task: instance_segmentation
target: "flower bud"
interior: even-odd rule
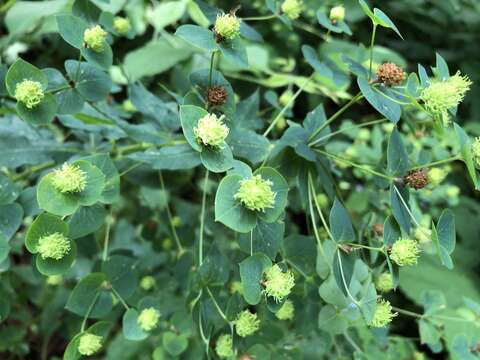
[[[38,243],[37,250],[43,260],[48,258],[53,259],[57,261],[61,259],[70,252],[71,246],[69,240],[61,233],[56,232],[39,238]]]
[[[86,356],[90,356],[96,353],[101,349],[102,345],[102,337],[97,335],[86,333],[80,337],[77,350],[82,355]]]
[[[144,331],[148,332],[156,328],[158,325],[159,320],[160,316],[160,312],[156,309],[152,307],[142,310],[137,319],[138,324]]]
[[[289,320],[293,319],[295,310],[293,303],[291,300],[286,300],[280,308],[275,314],[276,317],[280,320]]]
[[[154,288],[156,284],[156,281],[154,277],[152,276],[146,276],[142,278],[140,282],[140,286],[143,290],[148,291]]]
[[[131,100],[125,100],[124,102],[123,100],[122,106],[123,110],[130,113],[133,113],[137,111],[137,109],[134,104],[133,104]]]
[[[424,226],[420,226],[415,229],[414,234],[415,239],[420,243],[427,243],[431,241],[431,230],[428,228]]]
[[[80,192],[84,190],[86,186],[86,173],[83,171],[76,165],[65,163],[61,168],[54,171],[52,178],[52,182],[55,188],[62,193],[76,193]]]
[[[217,16],[214,27],[214,31],[217,37],[217,41],[232,40],[238,36],[239,36],[240,32],[241,21],[235,15],[231,14],[222,14]]]
[[[293,91],[291,89],[287,89],[285,92],[284,91],[280,97],[279,96],[279,101],[280,105],[285,106],[291,102],[294,95]]]
[[[452,198],[457,198],[460,193],[460,189],[459,187],[454,185],[451,185],[447,187],[446,191],[447,197]]]
[[[261,177],[261,175],[255,175],[250,178],[241,181],[240,186],[237,192],[234,196],[234,199],[238,200],[248,209],[254,211],[260,211],[264,212],[266,208],[273,208],[274,206],[276,193],[272,191],[273,184],[270,180],[266,180]]]
[[[339,21],[343,21],[344,20],[346,11],[345,12],[345,7],[341,5],[340,5],[333,7],[330,11],[329,17],[333,24]]]
[[[213,86],[207,90],[207,99],[209,106],[220,106],[226,103],[228,94],[227,93],[226,89],[222,86]]]
[[[281,8],[282,12],[289,18],[293,20],[294,20],[300,17],[300,15],[303,10],[303,5],[302,1],[296,0],[286,0],[282,3]]]
[[[392,275],[388,272],[385,272],[380,275],[375,283],[376,289],[381,292],[385,293],[390,291],[394,288],[394,284]]]
[[[218,118],[215,114],[208,114],[202,118],[198,121],[197,126],[193,130],[196,137],[197,141],[205,146],[209,146],[215,148],[220,147],[224,142],[229,133],[229,129],[222,121],[222,117]]]
[[[36,106],[40,104],[44,97],[44,92],[41,83],[39,82],[26,79],[16,85],[14,96],[17,101],[23,104],[26,108],[31,109],[35,108]]]
[[[63,283],[63,276],[59,275],[53,275],[47,277],[46,283],[51,286],[55,286],[59,285]]]
[[[127,35],[131,28],[131,24],[129,20],[129,19],[121,17],[115,17],[115,18],[113,22],[113,27],[116,32],[121,35]]]
[[[420,251],[419,247],[416,241],[411,239],[398,239],[392,246],[390,253],[390,257],[397,265],[402,266],[414,265],[417,264],[418,259]]]
[[[420,170],[416,170],[409,172],[407,176],[404,177],[404,182],[411,187],[412,187],[417,190],[421,189],[428,185],[428,176],[426,171],[422,169]]]
[[[471,150],[474,161],[477,168],[480,168],[480,137],[476,137],[474,141],[471,146]]]
[[[222,335],[218,338],[216,343],[215,350],[219,358],[229,358],[234,356],[232,335],[225,334],[223,335]]]
[[[376,327],[383,327],[387,326],[398,313],[392,313],[392,307],[390,302],[382,299],[377,304],[373,318],[369,326]]]
[[[438,186],[447,176],[449,171],[445,168],[440,168],[436,167],[438,168],[431,168],[428,172],[427,176],[428,178],[428,182],[434,186]]]
[[[376,72],[378,80],[382,83],[387,86],[396,86],[401,84],[405,79],[405,72],[397,65],[393,63],[385,63],[380,65]]]
[[[105,46],[105,42],[107,35],[107,33],[101,26],[97,25],[93,27],[85,30],[83,38],[85,47],[90,49],[96,52],[100,52],[104,51]]]
[[[164,238],[162,242],[162,249],[166,251],[171,250],[173,243],[171,239],[169,238]]]
[[[274,298],[277,303],[290,294],[291,290],[295,286],[295,281],[293,273],[289,270],[283,272],[277,263],[266,270],[264,274],[264,281],[265,291],[266,295]]]
[[[260,326],[260,321],[257,316],[257,314],[253,314],[248,310],[244,310],[239,314],[234,322],[236,329],[236,333],[241,337],[246,337],[254,333],[259,330]]]
[[[234,294],[236,293],[243,294],[243,287],[241,282],[239,281],[233,281],[230,286],[230,293]]]

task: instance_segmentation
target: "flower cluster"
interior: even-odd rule
[[[377,279],[375,283],[376,287],[377,290],[385,293],[390,291],[394,288],[394,284],[392,275],[388,272],[384,273],[382,273]]]
[[[280,308],[275,314],[276,317],[280,320],[289,320],[293,319],[295,313],[295,309],[292,301],[290,300],[286,300]]]
[[[86,356],[90,356],[96,353],[101,349],[102,345],[102,337],[100,336],[88,333],[85,333],[80,337],[78,345],[78,352],[82,355]]]
[[[370,324],[373,327],[383,327],[387,326],[398,313],[392,313],[392,307],[390,302],[382,299],[377,303],[374,315],[372,320]]]
[[[417,241],[410,239],[398,239],[392,246],[390,253],[390,257],[397,265],[402,266],[414,265],[417,264],[418,258],[420,253],[420,249],[418,245]]]
[[[229,129],[223,122],[223,117],[218,118],[215,114],[208,114],[199,120],[196,127],[194,127],[193,131],[198,143],[208,146],[215,148],[220,147],[224,142],[229,133]]]
[[[250,178],[240,181],[240,188],[234,196],[234,199],[238,200],[248,209],[254,211],[265,211],[265,209],[274,207],[276,193],[272,191],[273,183],[269,180],[264,179],[259,175],[255,175]]]
[[[244,310],[239,314],[234,322],[235,323],[236,333],[241,337],[246,337],[254,333],[259,330],[260,326],[260,321],[257,315],[252,313],[248,310]]]
[[[160,317],[160,312],[156,309],[152,307],[151,307],[143,310],[142,310],[137,319],[137,322],[141,329],[142,329],[147,332],[151,331],[157,327]]]
[[[49,258],[55,260],[60,260],[66,256],[71,250],[71,246],[69,240],[61,233],[56,232],[39,238],[38,243],[37,250],[43,260]]]
[[[76,193],[80,192],[84,190],[86,186],[86,173],[83,171],[76,165],[65,163],[61,168],[54,171],[52,179],[52,182],[55,188],[62,193]]]
[[[302,1],[296,0],[286,0],[282,3],[281,8],[282,12],[289,18],[293,20],[294,20],[300,17],[300,15],[303,10],[303,5]]]
[[[214,31],[217,36],[219,40],[232,40],[239,36],[240,32],[241,21],[235,15],[231,14],[222,14],[217,16],[214,27]]]
[[[289,270],[283,272],[279,266],[276,264],[266,270],[264,274],[264,279],[265,293],[269,296],[273,297],[277,303],[290,294],[291,290],[295,286],[295,281],[293,273]]]
[[[229,358],[234,356],[233,345],[233,340],[231,335],[225,334],[220,336],[217,340],[215,350],[219,358]]]
[[[115,17],[114,21],[113,22],[113,27],[116,32],[121,35],[127,35],[131,28],[131,24],[129,20],[125,18],[121,17]]]
[[[24,105],[27,109],[32,109],[39,105],[43,99],[45,95],[42,86],[40,82],[39,82],[26,79],[16,85],[14,96],[16,100]]]
[[[154,277],[152,276],[146,276],[142,278],[140,282],[140,286],[143,290],[148,291],[155,287],[156,283],[156,281]]]
[[[101,26],[97,25],[93,27],[85,30],[83,38],[84,44],[85,47],[90,49],[96,52],[102,52],[105,47],[105,41],[108,34]]]
[[[448,170],[444,169],[446,168],[441,168],[437,167],[436,168],[432,168],[428,171],[427,178],[428,176],[428,181],[431,185],[436,186],[440,184],[446,178],[448,174]],[[479,156],[480,154],[480,141],[479,143]]]
[[[344,20],[346,11],[345,12],[345,7],[341,5],[339,5],[334,7],[330,10],[329,19],[334,23]]]

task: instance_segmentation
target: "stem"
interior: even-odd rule
[[[399,313],[421,319],[425,317],[424,315],[417,313],[406,310],[392,306],[392,310],[393,310]]]
[[[267,20],[275,18],[279,15],[275,14],[272,14],[270,15],[261,16],[253,17],[247,17],[240,19],[243,21],[256,21]]]
[[[170,209],[169,203],[167,201],[166,207],[167,215],[172,233],[177,246],[178,247],[179,255],[181,255],[184,251],[174,225],[173,224],[173,218]],[[166,193],[166,191],[163,178],[162,173],[163,172],[159,171],[159,178],[161,186],[163,192]]]
[[[325,229],[328,235],[333,242],[335,240],[334,239],[329,227],[324,217],[318,202],[316,193],[312,178],[311,179],[311,175],[309,172],[309,177],[311,189],[313,196],[314,203],[320,218]]]
[[[232,324],[228,319],[224,312],[221,309],[215,298],[212,293],[208,286],[206,289],[219,314],[222,318],[224,320],[231,326],[232,326]]]
[[[370,45],[370,51],[369,70],[369,81],[372,77],[372,73],[373,57],[373,50],[375,39],[376,34],[377,24],[374,24],[373,26],[373,30]]]
[[[205,336],[204,331],[203,333],[202,318],[202,309],[200,306],[199,311],[199,329],[200,335],[202,340],[205,345],[205,351],[208,358],[209,348],[209,341]]]
[[[363,248],[384,253],[384,251],[383,247],[372,247],[360,244],[350,243],[346,243],[346,245],[358,248]]]
[[[107,260],[108,252],[109,241],[110,233],[111,222],[107,220],[106,227],[104,242],[104,245],[102,261],[104,262]]]
[[[55,161],[51,161],[35,166],[34,166],[13,177],[13,181],[17,181],[22,180],[35,173],[40,172],[55,165]]]
[[[77,68],[75,74],[75,78],[74,80],[75,86],[78,81],[78,79],[80,72],[80,67],[82,58],[82,54],[80,50],[79,54]]]
[[[275,126],[276,124],[280,119],[286,111],[301,93],[309,82],[310,82],[314,75],[314,73],[312,73],[308,79],[303,83],[297,91],[291,98],[288,102],[277,115],[274,119],[270,125],[265,131],[262,135],[266,137]]]
[[[361,349],[348,334],[348,330],[345,330],[343,334],[346,339],[354,349],[356,351],[360,353],[364,353],[363,352]]]
[[[414,167],[409,170],[413,171],[411,170],[416,170],[424,168],[427,168],[447,163],[462,159],[461,158],[461,156],[457,155],[446,159],[435,161],[425,164],[417,166]]]
[[[88,319],[99,296],[100,296],[100,292],[97,292],[85,315],[83,320],[82,323],[80,332],[83,333],[85,329],[87,321],[87,319]]]
[[[308,196],[310,215],[313,229],[315,238],[317,242],[318,247],[322,256],[324,260],[329,266],[330,267],[328,259],[323,248],[323,245],[320,238],[316,224],[316,222],[312,201],[312,192],[313,186],[311,176],[309,172],[308,177]],[[333,238],[330,232],[326,226],[325,228],[332,240]],[[325,227],[325,222],[324,225]]]
[[[309,140],[311,140],[334,121],[348,109],[358,101],[363,98],[363,95],[359,92],[358,94],[354,96],[351,100],[340,109],[328,119],[316,130],[313,133],[310,137]]]
[[[207,186],[209,174],[209,170],[206,170],[204,181],[203,195],[202,198],[201,214],[200,223],[200,228],[199,249],[199,265],[201,266],[203,263],[203,239],[205,214],[206,194]]]
[[[125,301],[115,289],[112,285],[111,290],[119,300],[127,311],[129,310],[129,307]]]
[[[315,28],[308,24],[304,23],[300,21],[296,21],[292,22],[292,24],[293,26],[303,30],[312,34],[326,41],[328,41],[328,37],[326,36],[322,33],[316,30]]]
[[[340,250],[337,250],[337,255],[340,271],[341,276],[344,287],[347,294],[354,303],[360,308],[360,303],[354,298],[350,292],[348,287],[346,281],[343,269],[342,262],[340,254]]]
[[[213,76],[214,63],[215,59],[216,51],[213,51],[211,57],[210,66],[209,75],[209,79],[207,91],[210,87],[211,88]],[[208,100],[207,98],[207,102],[208,104]]]
[[[394,179],[394,178],[378,172],[370,169],[359,164],[354,163],[348,160],[329,153],[318,149],[315,149],[315,151],[320,153],[326,156],[345,163],[360,170],[385,179],[391,181],[395,180]]]

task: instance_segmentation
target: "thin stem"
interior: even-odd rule
[[[74,83],[76,84],[78,82],[78,78],[80,73],[80,69],[81,65],[82,55],[81,50],[79,53],[78,62],[75,74]]]
[[[279,15],[276,14],[271,14],[269,15],[253,17],[248,17],[242,18],[242,21],[256,21],[267,20],[275,18]]]
[[[211,56],[210,65],[209,74],[208,89],[211,88],[213,77],[213,72],[215,59],[216,51],[213,51]],[[208,104],[208,100],[207,98],[207,102]]]
[[[200,225],[200,229],[199,248],[199,265],[201,266],[203,263],[203,250],[204,228],[205,214],[206,198],[207,186],[209,174],[209,170],[206,170],[204,181],[203,193],[202,198]]]
[[[393,310],[399,313],[413,317],[422,319],[423,318],[426,316],[418,313],[417,313],[406,310],[392,306],[392,310]]]
[[[80,332],[83,333],[85,329],[87,321],[100,295],[100,292],[97,292],[88,309],[83,319]]]
[[[346,243],[346,245],[353,247],[359,248],[363,248],[384,253],[384,251],[383,247],[372,247],[360,244],[350,243]]]
[[[109,221],[107,221],[106,226],[104,242],[104,246],[103,253],[102,261],[104,262],[107,260],[109,243],[110,233],[111,222]]]
[[[173,219],[169,204],[167,201],[166,207],[167,215],[172,233],[177,246],[178,247],[179,255],[183,253],[184,251],[174,225],[173,224]],[[159,178],[161,186],[163,192],[166,193],[162,172],[160,170],[159,173]]]
[[[295,94],[294,94],[277,115],[274,119],[270,125],[265,131],[262,135],[266,137],[275,126],[276,124],[291,105],[302,92],[309,82],[310,82],[314,75],[314,72],[299,88]]]
[[[418,228],[422,228],[421,227],[413,215],[405,201],[402,195],[396,186],[397,185],[393,185],[394,188],[401,201],[407,212],[414,223]]]
[[[206,289],[219,314],[222,318],[226,322],[231,326],[232,324],[228,319],[227,317],[220,307],[212,293],[208,286]]]
[[[361,349],[348,334],[348,330],[345,330],[343,334],[346,339],[354,349],[356,351],[360,353],[364,353],[363,352]]]
[[[51,161],[35,166],[34,166],[13,177],[13,181],[17,181],[22,180],[35,173],[40,172],[51,167],[55,165],[55,161]]]
[[[409,170],[417,170],[419,169],[432,167],[446,163],[447,163],[462,159],[461,158],[461,156],[457,155],[446,159],[435,161],[425,164],[414,167]]]
[[[111,290],[119,300],[127,311],[130,309],[126,302],[125,301],[116,290],[112,285]]]
[[[358,169],[376,176],[379,177],[383,178],[387,180],[392,181],[394,180],[394,178],[384,174],[378,172],[363,166],[364,165],[357,164],[352,162],[348,160],[318,149],[315,149],[315,151],[322,154],[326,156],[334,159],[338,161],[343,162],[349,165]]]
[[[309,175],[311,190],[313,194],[313,200],[318,213],[324,227],[327,233],[331,240],[334,240],[333,236],[327,223],[320,206],[318,202],[317,196],[315,188],[313,184],[313,181],[311,177],[311,176],[310,172]]]
[[[372,77],[372,73],[373,59],[373,49],[375,41],[377,26],[377,24],[374,24],[371,38],[370,46],[370,50],[369,69],[369,81]]]
[[[323,248],[323,245],[319,235],[318,230],[316,225],[316,221],[313,207],[312,194],[313,185],[310,173],[309,172],[307,181],[308,183],[308,198],[310,215],[313,229],[315,238],[317,242],[318,247],[322,256],[324,260],[329,266],[330,267],[328,259]],[[329,230],[327,230],[327,232],[332,239],[333,239]],[[328,228],[327,226],[326,229]]]
[[[294,263],[287,259],[285,259],[286,264],[287,263],[293,268],[301,275],[307,280],[305,281],[310,281],[311,279],[311,277],[310,277],[304,272]]]
[[[312,34],[326,41],[328,41],[328,37],[323,34],[310,25],[306,23],[299,21],[295,21],[291,23],[293,26],[303,30]]]
[[[203,309],[199,308],[199,329],[200,335],[202,340],[205,345],[205,351],[208,357],[209,349],[209,341],[205,336],[203,329],[202,322],[202,310]]]
[[[337,256],[340,272],[343,284],[346,292],[350,299],[359,307],[360,307],[360,303],[354,298],[350,292],[349,288],[346,281],[343,269],[342,262],[340,254],[340,250],[337,250]]]
[[[458,317],[445,316],[441,315],[435,315],[421,314],[403,309],[396,307],[392,306],[392,310],[405,315],[421,319],[430,319],[443,320],[450,321],[467,322],[467,323],[471,322],[475,322],[475,320],[471,320]]]

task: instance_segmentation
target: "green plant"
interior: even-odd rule
[[[0,64],[0,148],[0,346],[1,358],[77,359],[83,356],[132,359],[209,358],[304,359],[381,358],[418,359],[441,352],[457,360],[478,358],[480,298],[467,264],[461,261],[465,245],[479,227],[455,227],[455,212],[467,209],[480,213],[478,205],[460,196],[452,172],[478,190],[479,140],[471,137],[456,120],[457,109],[473,85],[469,77],[451,68],[439,53],[430,74],[421,64],[412,72],[401,54],[378,45],[378,35],[404,36],[386,13],[362,0],[344,3],[284,0],[247,3],[244,9],[187,0],[160,2],[67,1],[40,2],[9,1],[1,8],[10,37],[2,39],[9,45],[15,37],[35,41],[31,26],[37,26],[44,39],[52,42],[52,56],[12,56],[9,66]],[[368,44],[359,45],[347,40],[366,29],[358,27],[358,19],[368,19]],[[276,41],[268,31],[276,28],[290,37]],[[292,45],[300,64],[282,55]],[[461,256],[454,256],[458,232],[462,235]],[[21,21],[24,11],[33,15],[26,23]],[[272,38],[271,44],[263,40],[263,31]]]

